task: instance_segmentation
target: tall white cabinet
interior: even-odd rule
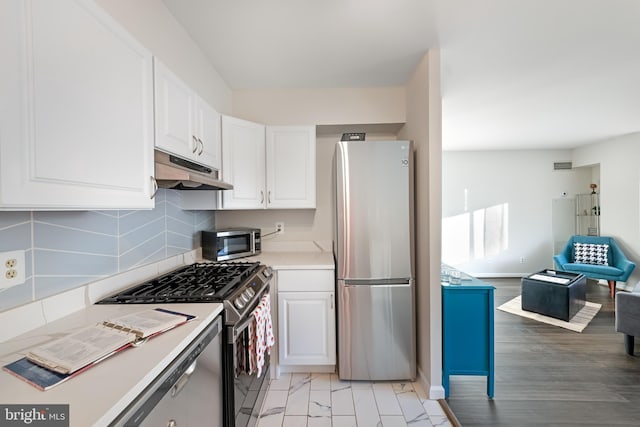
[[[234,189],[223,192],[223,209],[286,209],[315,208],[316,199],[315,188],[316,177],[315,158],[316,139],[315,134],[315,126],[267,126],[228,116],[222,116],[222,143],[224,179],[234,185]]]
[[[153,79],[151,54],[106,13],[91,1],[57,0],[3,0],[0,4],[0,55],[2,59],[0,88],[0,209],[78,209],[153,208]]]
[[[155,144],[158,149],[219,170],[221,169],[221,149],[220,114],[216,111],[201,98],[187,85],[156,58],[154,62],[155,92]]]

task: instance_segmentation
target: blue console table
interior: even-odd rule
[[[463,273],[461,284],[452,284],[448,282],[441,282],[442,294],[443,358],[443,376],[442,380],[446,398],[449,396],[449,375],[468,375],[487,376],[487,396],[493,398],[494,390],[494,287],[488,284]]]

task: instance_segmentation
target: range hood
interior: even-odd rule
[[[219,171],[161,151],[155,149],[155,177],[158,187],[182,190],[222,190],[233,189],[232,185],[219,179]]]

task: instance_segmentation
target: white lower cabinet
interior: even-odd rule
[[[278,349],[279,365],[283,367],[295,365],[336,365],[335,304],[333,270],[282,270],[277,272],[278,290]]]

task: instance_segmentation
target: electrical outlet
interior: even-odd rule
[[[0,253],[0,266],[3,266],[0,272],[0,288],[7,288],[24,283],[25,281],[25,253],[22,249],[18,251],[13,251]]]
[[[520,257],[520,263],[523,264],[526,262],[526,258],[524,257]]]
[[[284,232],[284,222],[278,222],[275,224],[276,228],[276,232],[279,234],[283,234]]]

